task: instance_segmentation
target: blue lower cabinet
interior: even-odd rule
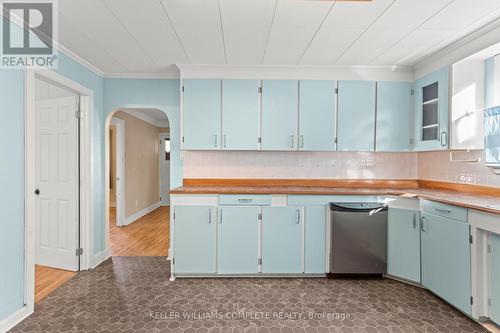
[[[500,325],[500,235],[494,234],[490,234],[490,297],[491,301],[490,310],[490,319],[496,323]]]
[[[218,242],[218,274],[254,274],[258,272],[258,223],[259,207],[222,207],[219,211]]]
[[[418,283],[420,282],[420,213],[418,210],[397,208],[390,207],[388,214],[388,265],[387,270],[389,275]]]
[[[421,240],[422,262],[422,284],[427,288],[451,304],[467,314],[471,315],[471,292],[470,269],[470,260],[469,225],[464,222],[424,212],[422,215]]]
[[[175,263],[174,267],[175,273],[191,273],[195,274],[204,273],[216,273],[216,226],[217,220],[215,207],[205,206],[176,206],[174,212],[174,255]]]
[[[302,273],[302,226],[301,209],[294,207],[262,207],[262,273],[275,273],[279,274],[296,273]]]
[[[305,217],[304,221],[305,225],[305,251],[304,256],[305,260],[304,265],[304,273],[314,274],[325,273],[326,271],[325,263],[326,259],[326,208],[321,206],[316,207],[307,207],[304,209],[305,213]]]

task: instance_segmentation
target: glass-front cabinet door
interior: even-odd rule
[[[417,80],[414,89],[415,112],[414,149],[418,151],[435,150],[448,149],[448,136],[449,90],[449,68],[446,67],[429,74]]]

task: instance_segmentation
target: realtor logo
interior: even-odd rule
[[[1,7],[3,16],[2,21],[2,33],[1,68],[11,68],[15,69],[26,68],[56,68],[57,50],[53,47],[53,43],[57,29],[56,21],[57,15],[55,0],[33,0],[29,2],[14,0],[5,0],[1,2]]]

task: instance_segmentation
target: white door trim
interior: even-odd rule
[[[163,152],[161,151],[159,151],[159,173],[160,171],[159,180],[159,191],[160,201],[160,205],[163,205],[163,201],[161,198],[165,195],[167,194],[163,193],[162,193],[161,164],[162,164]],[[170,133],[166,133],[162,132],[163,133],[159,133],[159,140],[162,141],[164,137],[170,139]],[[169,190],[170,188],[170,164],[169,166]],[[166,206],[170,206],[170,199],[169,201],[169,205]],[[160,143],[160,147],[162,146]]]
[[[125,158],[125,121],[119,118],[113,117],[110,124],[116,126],[116,155],[115,159],[116,167],[116,177],[120,179],[116,183],[116,187],[115,191],[116,195],[116,226],[122,226],[126,225],[125,206]],[[107,181],[109,182],[109,170],[110,164],[108,161],[108,174]],[[109,184],[107,185],[108,199],[109,197]],[[109,153],[109,140],[108,142],[108,155]],[[120,198],[118,197],[118,193],[120,193]],[[108,137],[109,135],[109,129],[108,131]],[[108,200],[108,206],[109,204],[109,199]]]
[[[94,249],[94,208],[92,180],[94,175],[93,140],[92,135],[94,128],[93,124],[94,114],[94,96],[93,91],[51,70],[25,70],[25,290],[24,301],[28,316],[34,309],[34,290],[35,276],[34,272],[35,258],[35,196],[33,192],[35,188],[35,115],[35,83],[37,78],[65,88],[80,96],[80,105],[83,116],[80,122],[80,244],[83,249],[83,254],[80,259],[81,264],[80,270],[88,270],[92,264]],[[109,247],[109,242],[106,238],[105,249]]]

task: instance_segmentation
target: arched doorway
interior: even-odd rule
[[[141,108],[123,108],[114,111],[108,115],[106,123],[105,157],[106,161],[106,183],[105,187],[106,199],[106,233],[109,238],[109,245],[112,256],[167,256],[169,243],[169,201],[168,195],[170,172],[170,124],[165,113],[159,109]]]

